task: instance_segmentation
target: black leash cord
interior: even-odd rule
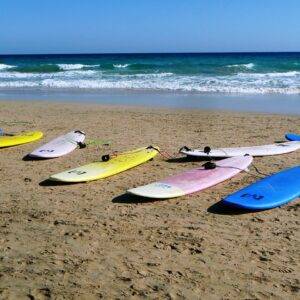
[[[270,174],[267,174],[260,171],[257,166],[255,166],[252,162],[251,166],[252,165],[256,172],[260,175],[264,176],[265,177],[270,176]]]
[[[175,157],[171,155],[167,152],[165,150],[164,152],[157,148],[151,145],[146,148],[148,149],[153,149],[157,151],[160,155],[166,159],[172,159]]]

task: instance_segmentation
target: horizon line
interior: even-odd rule
[[[167,54],[165,55],[172,54],[251,54],[255,53],[259,54],[280,53],[300,53],[300,49],[299,51],[229,51],[223,52],[219,51],[205,52],[198,52],[194,51],[190,52],[101,52],[103,53],[97,52],[74,52],[66,53],[68,52],[46,53],[23,53],[7,54],[9,53],[4,54],[0,54],[0,56],[31,56],[35,55],[39,56],[46,55],[144,55]]]

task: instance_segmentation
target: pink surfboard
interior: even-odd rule
[[[169,177],[163,180],[128,190],[128,193],[144,197],[161,199],[178,197],[199,191],[215,185],[232,177],[244,170],[250,165],[253,159],[251,156],[238,156],[230,158],[224,159],[216,162],[216,168],[212,169],[206,169],[202,166],[198,168],[190,170],[174,176]]]

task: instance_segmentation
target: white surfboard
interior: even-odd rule
[[[68,133],[64,135],[58,137],[46,144],[38,148],[29,154],[30,157],[43,158],[54,158],[62,156],[67,154],[71,152],[77,148],[78,147],[78,143],[82,143],[85,139],[85,133],[81,131],[77,130]]]
[[[208,153],[201,149],[189,149],[185,147],[180,149],[180,153],[190,156],[203,157],[216,157],[223,158],[230,157],[247,155],[254,156],[263,156],[276,155],[283,154],[295,151],[300,149],[300,141],[290,141],[292,142],[287,142],[267,145],[247,147],[223,148],[215,149],[211,149]]]

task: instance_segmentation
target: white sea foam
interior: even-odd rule
[[[88,70],[71,70],[67,71],[54,73],[32,73],[12,72],[7,71],[1,72],[0,73],[0,79],[29,79],[39,80],[37,79],[56,78],[68,78],[81,77],[92,76],[101,72],[98,71]]]
[[[193,85],[183,85],[179,82],[166,82],[158,84],[154,82],[146,85],[142,82],[136,82],[128,81],[118,82],[86,80],[63,81],[51,79],[46,79],[39,83],[23,81],[10,82],[8,83],[0,82],[0,88],[29,88],[40,87],[47,88],[88,89],[123,89],[146,90],[167,90],[174,91],[197,92],[220,93],[254,94],[271,94],[275,93],[280,94],[300,94],[300,88],[294,87],[295,88],[255,87],[229,86],[217,86],[205,85],[201,86]]]
[[[85,68],[93,68],[98,66],[100,65],[92,65],[76,64],[58,64],[58,67],[62,70],[77,70]]]
[[[238,73],[237,75],[241,76],[242,77],[255,77],[259,78],[266,77],[276,77],[280,78],[285,77],[292,77],[299,76],[300,74],[300,72],[298,71],[289,71],[285,72],[277,72],[259,73]]]
[[[35,73],[27,73],[15,72],[3,71],[5,72],[0,72],[0,79],[13,79],[11,80],[18,79],[33,79],[45,77],[49,76],[48,74],[44,73],[45,74]]]
[[[108,74],[95,70],[79,70],[67,70],[62,72],[50,73],[24,73],[5,71],[0,73],[0,88],[15,88],[34,87],[54,89],[56,88],[79,89],[120,89],[143,90],[164,90],[175,91],[221,93],[257,94],[270,93],[293,94],[300,94],[300,72],[292,71],[280,73],[267,73],[263,74],[257,73],[239,73],[234,75],[220,76],[194,75],[195,76],[181,75],[176,75],[168,72],[162,73],[129,74],[125,75],[117,74]]]
[[[65,78],[74,77],[80,78],[88,76],[89,77],[94,75],[101,74],[101,72],[92,70],[70,70],[66,71],[59,73],[52,74],[53,77]]]
[[[118,68],[126,68],[130,65],[128,64],[113,64],[113,67]]]
[[[0,80],[0,88],[17,88],[34,87],[39,87],[39,84],[35,82],[22,81],[6,82],[1,82]]]
[[[123,79],[124,77],[131,78],[147,77],[148,78],[157,78],[168,77],[174,75],[174,73],[168,72],[164,72],[160,73],[149,73],[151,74],[144,73],[123,75],[122,74]]]
[[[16,67],[14,66],[5,64],[1,64],[0,62],[0,70],[8,69],[12,68]]]
[[[229,65],[226,67],[235,68],[241,68],[252,69],[256,66],[255,65],[254,63],[250,63],[246,64],[237,64]]]

